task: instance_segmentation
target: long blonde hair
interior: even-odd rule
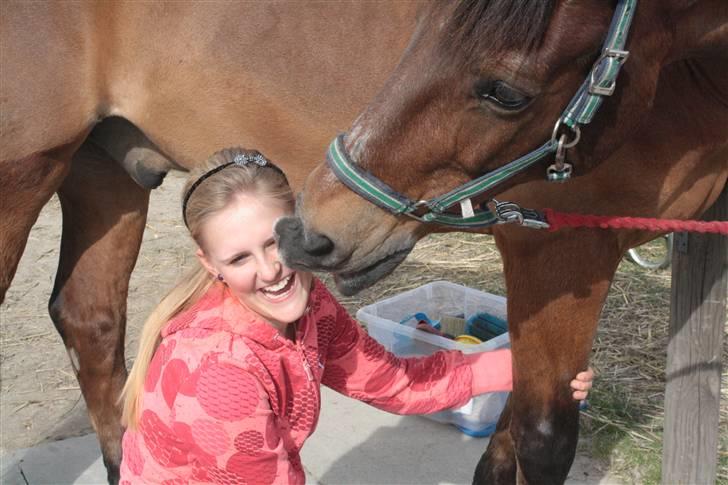
[[[278,169],[270,165],[262,166],[256,163],[239,164],[234,162],[242,157],[264,160],[258,152],[239,148],[228,148],[215,153],[204,163],[192,170],[183,190],[183,215],[190,233],[198,246],[202,247],[202,231],[204,224],[210,217],[229,206],[241,194],[252,194],[283,205],[292,210],[294,203],[294,197],[285,177]],[[137,355],[120,397],[123,405],[122,424],[135,430],[139,417],[140,401],[148,368],[161,339],[161,332],[167,322],[181,312],[190,307],[203,296],[216,280],[198,261],[194,267],[161,301],[147,319],[142,329]]]

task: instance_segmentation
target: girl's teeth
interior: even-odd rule
[[[279,291],[284,288],[292,276],[290,274],[289,276],[279,282],[278,284],[269,286],[263,289],[263,291],[268,292],[272,292]]]

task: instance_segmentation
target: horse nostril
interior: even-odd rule
[[[294,241],[302,238],[303,230],[303,226],[300,218],[296,217],[283,217],[277,221],[274,228],[274,232],[276,233],[279,240],[283,245],[289,245]]]
[[[334,244],[329,238],[324,235],[313,232],[309,233],[307,232],[304,237],[303,246],[304,250],[309,254],[313,256],[324,256],[330,254],[334,248]]]
[[[334,248],[333,242],[327,237],[319,233],[305,231],[301,219],[297,217],[284,217],[277,222],[275,226],[275,231],[278,236],[280,245],[285,249],[289,250],[291,256],[295,259],[297,258],[295,248],[303,249],[306,255],[319,257],[330,254]]]

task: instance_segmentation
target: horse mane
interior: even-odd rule
[[[445,27],[447,34],[446,47],[464,50],[469,53],[486,51],[495,52],[506,49],[514,49],[530,51],[539,46],[548,28],[556,0],[462,0],[458,2],[441,2],[439,8],[450,10],[444,12],[448,21]]]

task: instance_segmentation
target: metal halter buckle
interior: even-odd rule
[[[590,79],[588,87],[588,93],[603,96],[611,96],[615,90],[616,84],[616,75],[615,77],[608,86],[599,86],[595,77],[598,68],[603,61],[610,58],[614,59],[621,64],[625,62],[629,55],[628,51],[609,48],[605,48],[600,56],[594,64],[590,72]]]
[[[558,143],[563,144],[563,148],[566,149],[571,148],[575,146],[579,143],[581,135],[580,128],[577,124],[572,127],[567,126],[569,125],[563,125],[572,130],[574,134],[574,138],[566,143],[566,135],[564,134],[560,137]],[[563,119],[561,116],[556,122],[552,131],[551,141],[555,143],[557,139],[558,133],[563,123]]]

